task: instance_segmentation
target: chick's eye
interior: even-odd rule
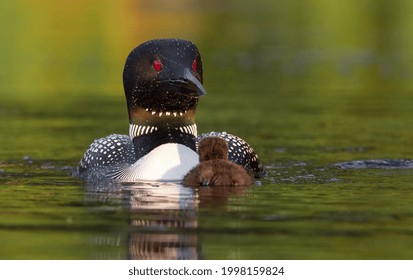
[[[154,60],[153,63],[153,67],[157,72],[158,70],[158,72],[162,70],[163,66],[161,62],[158,60]]]
[[[195,59],[192,64],[192,69],[195,73],[197,69],[197,62]]]

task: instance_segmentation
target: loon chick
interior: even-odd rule
[[[191,42],[179,39],[156,39],[144,43],[135,48],[128,56],[125,65],[123,75],[123,82],[129,117],[129,135],[112,134],[104,138],[95,140],[86,151],[73,175],[88,181],[94,181],[104,179],[111,179],[121,182],[133,182],[146,180],[159,181],[180,181],[194,167],[200,162],[197,151],[197,142],[203,138],[213,135],[225,139],[230,147],[230,160],[242,165],[256,176],[261,176],[262,168],[255,153],[247,143],[241,139],[227,133],[213,132],[197,136],[197,127],[195,121],[195,112],[199,97],[206,94],[203,84],[202,62],[200,54],[196,46]]]
[[[227,143],[224,139],[217,137],[204,137],[199,143],[198,151],[200,163],[187,174],[184,178],[184,185],[191,186],[246,186],[252,184],[252,178],[243,167],[228,160],[228,147]]]

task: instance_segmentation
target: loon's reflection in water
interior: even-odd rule
[[[183,259],[201,259],[201,247],[198,243],[198,207],[215,207],[225,204],[231,195],[243,193],[245,187],[240,188],[228,187],[206,187],[194,188],[186,187],[179,183],[170,183],[152,182],[150,183],[116,184],[107,184],[103,189],[101,183],[98,192],[96,187],[89,187],[87,194],[87,200],[99,211],[126,211],[128,224],[119,228],[107,233],[101,233],[93,239],[94,246],[102,245],[106,247],[110,246],[127,247],[127,249],[109,250],[97,250],[91,258],[98,259]]]
[[[197,238],[194,230],[197,226],[197,209],[198,199],[195,191],[180,184],[165,183],[157,185],[153,184],[130,188],[130,192],[131,226],[140,230],[129,233],[129,259],[198,259],[199,255],[197,247]]]

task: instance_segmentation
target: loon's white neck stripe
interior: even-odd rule
[[[144,126],[140,125],[130,124],[129,130],[129,134],[132,139],[137,136],[143,135],[157,131],[158,128],[154,126]]]
[[[181,131],[181,132],[194,135],[196,138],[197,134],[197,128],[196,124],[191,124],[193,125],[182,126],[177,128]]]
[[[132,139],[138,136],[145,135],[153,132],[158,130],[158,127],[154,126],[146,126],[142,125],[130,124],[129,130],[129,134],[131,138]],[[197,128],[196,124],[191,124],[193,125],[180,126],[175,129],[178,130],[182,132],[182,133],[191,134],[195,136],[196,138],[197,134]]]
[[[187,110],[183,111],[165,111],[167,112],[159,111],[159,112],[155,110],[148,108],[147,108],[144,110],[151,113],[151,115],[155,115],[157,114],[161,117],[164,113],[166,116],[170,116],[172,114],[176,118],[179,113],[179,116],[182,116],[187,113]]]

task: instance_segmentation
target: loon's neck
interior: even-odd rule
[[[197,128],[194,116],[195,110],[181,111],[162,111],[158,112],[154,110],[140,108],[132,113],[130,125],[129,134],[133,142],[136,158],[140,158],[159,146],[168,143],[175,143],[184,145],[196,152],[196,146],[195,139],[197,135]]]

